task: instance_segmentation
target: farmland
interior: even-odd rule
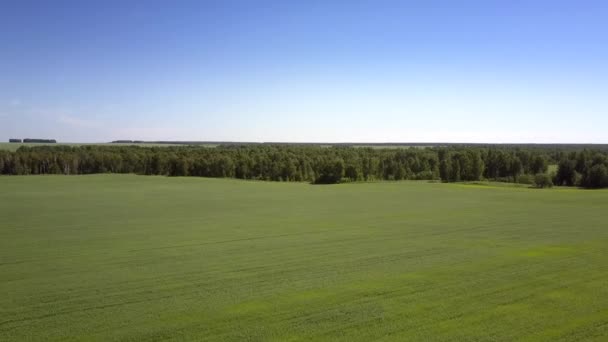
[[[51,146],[70,146],[74,147],[83,146],[116,146],[119,144],[103,143],[51,143],[53,144],[45,143],[10,143],[0,142],[0,151],[4,150],[11,151],[16,151],[19,147],[24,146],[28,147]],[[123,144],[130,146],[153,147],[160,147],[177,146],[173,144],[166,144],[144,143],[135,143],[133,144]],[[203,145],[206,147],[214,147],[214,145]]]
[[[324,341],[481,340],[602,340],[608,333],[608,232],[607,225],[608,191],[559,188],[544,190],[504,186],[430,183],[413,181],[317,185],[204,178],[121,175],[90,175],[82,176],[0,176],[0,340],[148,340],[271,341],[306,340]]]

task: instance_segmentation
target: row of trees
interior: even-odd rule
[[[22,139],[11,138],[10,140],[9,138],[9,143],[43,143],[47,144],[52,143],[56,143],[58,142],[54,139],[38,139],[26,138],[22,140]]]
[[[554,180],[555,184],[559,185],[576,186],[580,186],[588,188],[601,188],[608,187],[608,153],[588,150],[571,152],[560,161],[558,166],[558,170]]]
[[[538,149],[466,147],[387,149],[375,148],[333,147],[258,144],[254,145],[229,145],[212,148],[190,146],[144,147],[124,145],[104,146],[54,146],[20,147],[16,152],[0,151],[0,173],[14,175],[45,174],[133,173],[151,175],[220,177],[277,181],[304,181],[320,183],[334,183],[347,181],[394,180],[442,180],[447,182],[468,181],[487,179],[514,182],[526,175],[533,175],[546,172],[548,163],[553,163],[553,152]]]

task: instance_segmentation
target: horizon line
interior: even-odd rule
[[[373,142],[357,141],[340,141],[336,142],[322,141],[307,141],[303,142],[291,141],[249,141],[227,140],[145,140],[117,139],[119,140],[105,141],[82,142],[74,141],[56,141],[56,144],[139,144],[152,143],[201,144],[295,144],[326,145],[443,145],[535,145],[608,145],[608,142],[596,143],[598,142],[504,142],[458,142],[436,141],[405,141],[401,142],[397,141]],[[10,143],[7,138],[3,143]],[[27,139],[40,139],[38,138],[24,138]],[[29,144],[24,142],[19,142],[22,144]],[[43,140],[48,138],[39,138]]]

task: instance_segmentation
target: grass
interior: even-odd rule
[[[605,340],[608,330],[608,232],[606,225],[607,191],[586,191],[571,189],[536,190],[524,188],[412,182],[312,186],[298,183],[271,183],[216,179],[151,177],[124,175],[0,177],[0,340],[13,341],[36,340],[120,340],[293,341],[297,340],[344,341],[462,340],[537,341]]]

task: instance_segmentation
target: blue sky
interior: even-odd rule
[[[608,1],[317,1],[0,1],[0,139],[31,137],[52,138],[67,142],[98,142],[116,139],[346,142],[351,141],[380,142],[392,141],[608,143]]]

